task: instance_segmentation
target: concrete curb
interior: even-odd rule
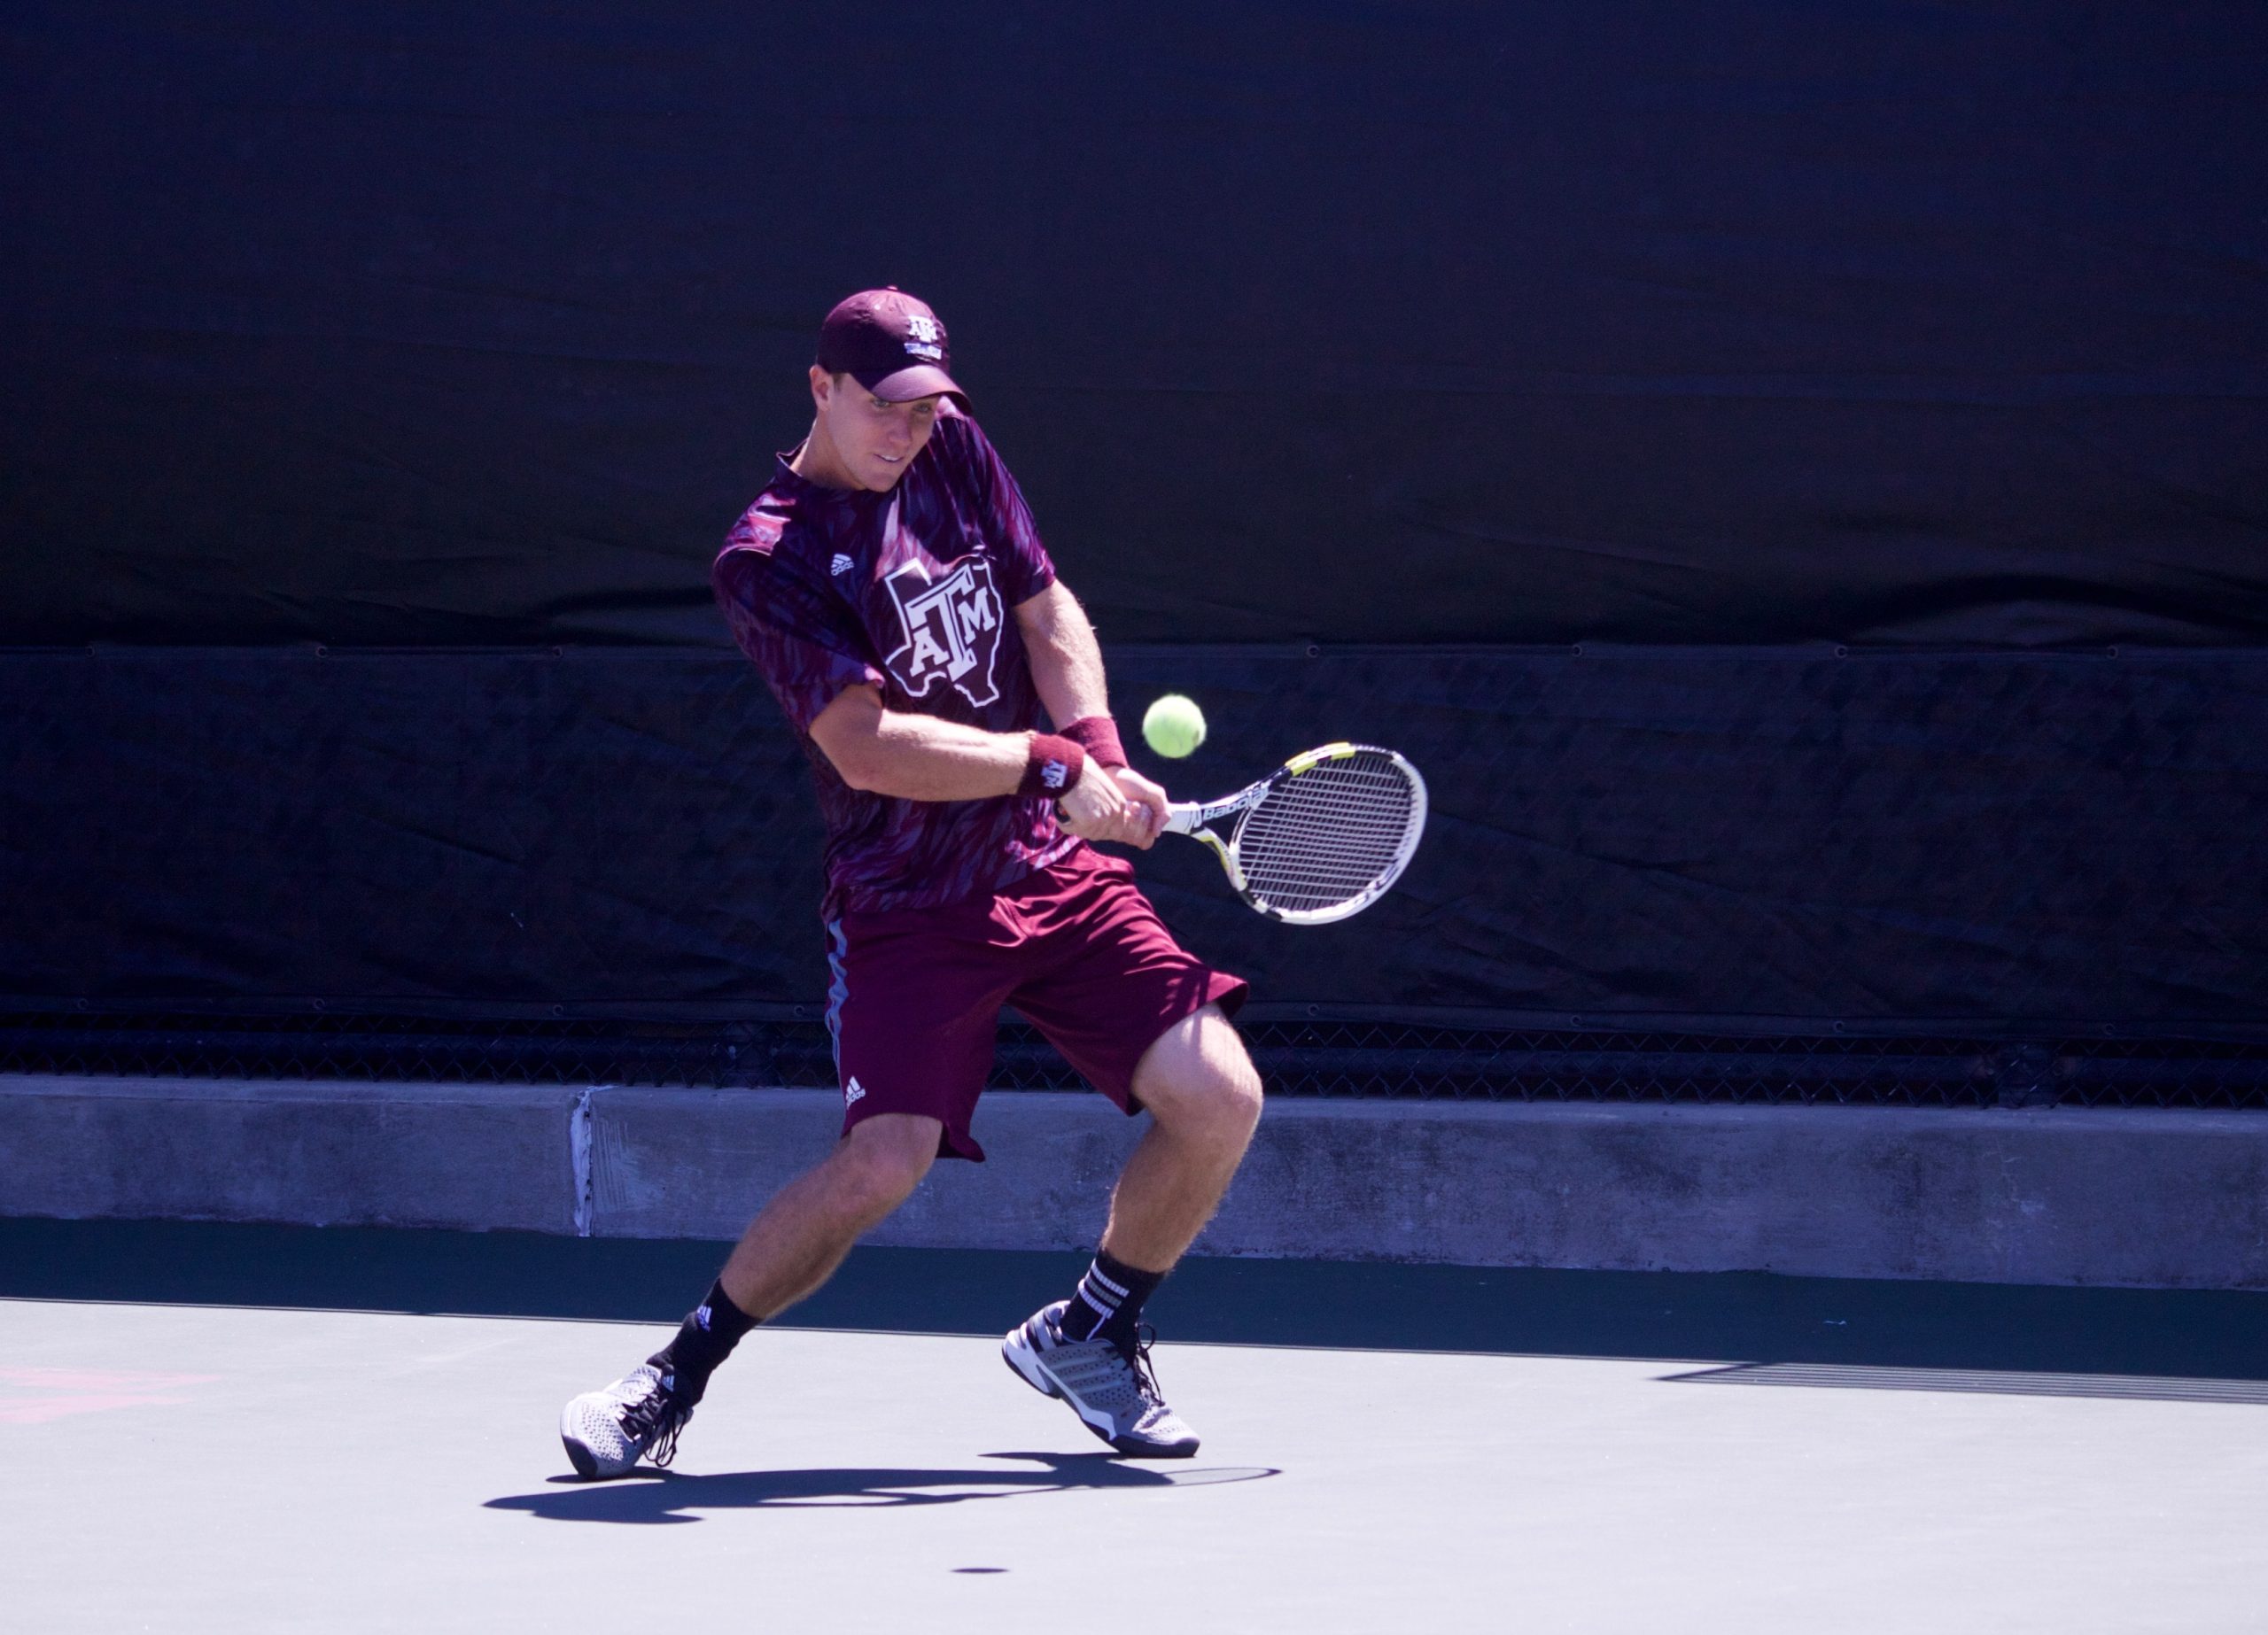
[[[1249,1160],[1200,1253],[1616,1269],[1759,1270],[1814,1275],[2196,1288],[2268,1288],[2268,1117],[2186,1112],[2059,1110],[2000,1111],[1280,1100],[1271,1104]],[[831,1091],[416,1086],[23,1077],[0,1079],[0,1215],[181,1218],[521,1229],[613,1236],[729,1238],[772,1191],[826,1152],[836,1131],[839,1100]],[[908,1246],[1066,1249],[1092,1245],[1113,1177],[1142,1127],[1093,1096],[1014,1093],[988,1097],[977,1121],[990,1164],[943,1164],[873,1241]]]
[[[19,1076],[0,1078],[0,1213],[50,1216],[206,1219],[574,1232],[569,1118],[582,1093],[575,1089]]]

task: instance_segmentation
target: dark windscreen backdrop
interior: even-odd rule
[[[848,289],[893,281],[933,298],[951,325],[967,382],[1083,593],[1121,639],[1555,642],[2252,643],[2267,630],[2268,24],[2253,4],[1172,5],[1120,16],[1054,5],[252,6],[224,3],[37,8],[8,27],[4,76],[7,640],[397,643],[717,640],[700,570],[802,418],[816,319]]]
[[[1212,945],[1278,1000],[1720,1017],[2262,1019],[2268,749],[2268,22],[2253,4],[1247,5],[1099,12],[1052,5],[298,7],[156,3],[18,9],[0,29],[0,872],[18,912],[0,991],[34,1000],[753,1005],[819,992],[810,807],[760,685],[726,663],[704,570],[722,531],[802,429],[815,322],[847,290],[891,281],[939,306],[966,384],[1121,663],[1122,709],[1163,686],[1212,687],[1217,740],[1177,780],[1224,787],[1318,736],[1392,735],[1436,771],[1437,832],[1407,891],[1350,927],[1301,940],[1214,912],[1202,871],[1144,864]]]

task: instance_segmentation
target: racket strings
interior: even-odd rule
[[[1237,856],[1250,893],[1285,911],[1320,910],[1353,901],[1379,887],[1399,870],[1422,817],[1421,802],[1409,775],[1392,757],[1365,750],[1341,761],[1324,763],[1278,783],[1247,814],[1237,832]]]

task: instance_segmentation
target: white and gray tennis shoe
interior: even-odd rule
[[[1036,1390],[1065,1401],[1093,1433],[1124,1455],[1153,1458],[1186,1458],[1197,1452],[1200,1439],[1162,1400],[1148,1361],[1148,1345],[1141,1345],[1131,1357],[1101,1337],[1078,1342],[1065,1337],[1059,1324],[1068,1301],[1057,1301],[1006,1335],[1002,1350],[1008,1366]]]
[[[659,1369],[649,1362],[607,1388],[577,1396],[565,1406],[561,1422],[561,1437],[575,1471],[586,1480],[626,1475],[643,1456],[658,1467],[666,1467],[674,1456],[678,1435],[694,1411]]]

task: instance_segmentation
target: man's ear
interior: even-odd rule
[[[815,405],[822,410],[827,407],[833,390],[833,377],[817,364],[813,364],[809,370],[809,377]]]

